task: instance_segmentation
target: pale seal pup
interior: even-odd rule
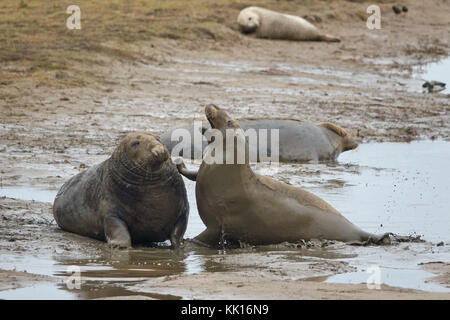
[[[347,242],[382,242],[389,241],[389,234],[379,236],[363,231],[340,214],[336,209],[320,198],[304,190],[253,172],[246,156],[245,163],[241,164],[212,163],[216,150],[209,145],[200,168],[197,173],[187,170],[182,162],[178,162],[179,171],[188,178],[196,181],[196,196],[199,215],[207,228],[194,240],[213,246],[217,246],[225,240],[236,241],[257,245],[274,244],[284,242],[295,242],[301,240],[320,239],[335,240]],[[226,139],[225,129],[229,129],[237,133],[235,140],[246,141],[242,134],[238,133],[239,123],[228,116],[226,112],[214,105],[208,105],[205,109],[206,116],[212,127],[222,132],[222,136]],[[237,159],[236,142],[232,151],[231,157]],[[226,140],[222,146],[226,151]]]
[[[279,161],[284,162],[330,161],[335,161],[341,153],[354,149],[359,145],[353,136],[337,125],[329,122],[325,122],[316,124],[309,122],[303,122],[294,120],[262,119],[240,120],[239,122],[241,128],[245,131],[249,129],[254,129],[258,132],[262,129],[267,129],[267,151],[266,153],[269,157],[272,153],[271,142],[271,130],[275,129],[279,131]],[[194,128],[194,125],[190,125],[171,128],[161,135],[161,140],[170,152],[172,156],[180,156],[193,159],[201,159],[204,151],[208,143],[206,139],[198,140],[199,144],[194,144],[194,130],[197,129],[197,134],[201,135],[207,130],[211,128],[209,124],[202,124],[202,127]],[[177,129],[183,129],[188,132],[191,140],[186,142],[190,144],[188,150],[191,156],[183,154],[183,150],[173,150],[181,141],[176,139],[172,140],[172,136]],[[254,141],[249,141],[249,149],[256,154],[260,154],[259,145],[259,140]]]
[[[129,247],[133,244],[144,244],[154,242],[161,242],[169,239],[173,247],[178,247],[186,229],[189,211],[189,206],[184,182],[176,167],[172,162],[166,149],[157,136],[150,133],[134,132],[126,135],[109,159],[82,172],[73,177],[61,187],[54,202],[53,213],[57,224],[64,230],[100,240],[106,240],[111,246],[124,247]]]
[[[240,12],[237,20],[240,30],[244,33],[255,33],[256,37],[261,38],[302,41],[316,41],[339,42],[341,41],[337,38],[327,34],[323,34],[313,25],[306,20],[300,17],[276,12],[271,10],[253,6],[244,9]]]

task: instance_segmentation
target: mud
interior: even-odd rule
[[[233,44],[216,41],[189,42],[181,40],[157,39],[141,44],[142,53],[153,58],[133,62],[101,56],[99,65],[87,67],[103,81],[84,87],[50,87],[33,78],[26,78],[11,85],[8,81],[0,83],[0,298],[88,299],[120,297],[126,299],[234,298],[413,299],[450,299],[448,264],[450,260],[448,229],[448,144],[450,140],[450,103],[448,91],[436,94],[422,93],[423,80],[439,80],[449,83],[447,71],[442,79],[436,72],[446,68],[448,59],[440,62],[450,51],[448,32],[448,3],[434,1],[433,5],[411,2],[409,15],[398,20],[392,12],[384,11],[382,31],[368,31],[364,21],[339,21],[331,18],[320,29],[335,30],[342,44],[298,43],[253,39],[237,35]],[[185,248],[175,253],[165,243],[153,248],[136,248],[129,251],[112,251],[103,243],[58,230],[51,214],[52,198],[62,184],[71,176],[107,158],[123,135],[128,131],[143,130],[161,133],[170,127],[197,119],[204,120],[203,106],[214,103],[229,110],[235,118],[276,118],[335,122],[357,137],[361,147],[341,155],[335,164],[289,164],[276,170],[260,167],[261,171],[289,183],[300,186],[324,198],[356,224],[369,231],[380,233],[390,231],[404,235],[423,235],[424,243],[397,243],[391,246],[354,247],[339,243],[309,246],[286,244],[271,247],[216,250],[203,249],[187,242]],[[192,238],[204,229],[196,211],[194,184],[186,180],[192,210],[186,238]],[[368,268],[374,265],[380,267],[382,284],[379,290],[367,289]],[[81,274],[81,289],[67,289],[68,266],[79,266]],[[2,63],[2,72],[11,73],[21,69],[12,62]],[[345,15],[344,9],[333,3],[336,14]]]
[[[0,273],[5,286],[1,288],[0,298],[36,299],[36,292],[44,292],[46,299],[92,299],[117,297],[121,299],[170,299],[205,298],[211,295],[215,298],[317,298],[313,291],[324,291],[322,298],[333,298],[331,290],[340,295],[336,298],[346,298],[349,290],[354,293],[353,298],[382,299],[448,298],[450,293],[448,265],[450,258],[447,211],[448,175],[444,174],[448,159],[449,141],[422,141],[407,143],[375,143],[363,144],[334,163],[281,164],[277,167],[255,163],[255,169],[295,185],[308,189],[326,199],[357,225],[376,233],[392,232],[412,237],[407,241],[393,237],[393,245],[356,247],[333,241],[315,241],[262,246],[243,246],[237,249],[227,248],[218,251],[201,247],[187,239],[182,250],[170,251],[168,243],[160,243],[153,248],[139,247],[128,251],[112,250],[104,243],[61,231],[56,225],[51,214],[51,203],[57,190],[8,186],[4,184],[0,187],[1,205],[0,225],[3,231],[0,238],[1,269],[8,270]],[[193,238],[205,229],[195,207],[195,183],[185,180],[192,207],[186,237]],[[81,279],[81,289],[69,289],[66,283],[71,275],[68,268],[79,267]],[[371,275],[370,268],[377,268],[381,286],[379,290],[368,290],[366,283]],[[270,290],[256,291],[256,282],[263,282]],[[215,280],[217,276],[230,280],[219,287]],[[297,292],[298,281],[312,292]],[[27,276],[11,279],[9,272],[16,272]],[[204,278],[205,284],[198,288],[196,282]],[[415,236],[421,236],[423,241],[413,241]],[[190,169],[199,165],[188,163]]]

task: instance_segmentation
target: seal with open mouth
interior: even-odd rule
[[[334,208],[322,199],[302,189],[275,180],[269,177],[256,174],[251,169],[246,154],[244,163],[238,163],[228,164],[224,161],[219,163],[211,161],[217,151],[209,145],[198,173],[187,170],[183,163],[178,163],[179,172],[191,179],[196,181],[196,196],[199,215],[208,228],[195,239],[210,246],[218,246],[224,239],[258,245],[273,244],[280,243],[285,241],[294,242],[301,240],[320,239],[335,240],[347,242],[384,242],[389,239],[388,234],[379,236],[363,231],[344,217]],[[205,109],[206,116],[212,128],[222,131],[223,140],[224,157],[230,156],[227,152],[232,152],[231,157],[238,158],[237,152],[239,143],[234,143],[234,149],[228,151],[225,130],[233,130],[235,134],[234,139],[245,143],[245,137],[239,133],[239,123],[228,116],[225,111],[214,105],[208,105]]]

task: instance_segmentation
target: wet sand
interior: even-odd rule
[[[323,248],[319,245],[292,249],[290,245],[273,248],[252,248],[221,251],[210,251],[189,245],[179,253],[165,248],[140,248],[126,252],[112,252],[102,243],[63,232],[55,225],[48,200],[69,177],[107,158],[122,135],[131,130],[147,130],[159,133],[172,126],[203,118],[204,104],[213,103],[228,109],[235,118],[259,118],[264,117],[335,122],[356,136],[360,142],[386,142],[431,139],[450,141],[450,102],[448,93],[432,94],[423,93],[421,66],[440,59],[450,52],[447,16],[449,5],[438,1],[423,4],[418,1],[408,1],[410,12],[406,17],[397,17],[389,9],[392,4],[383,4],[382,31],[368,31],[365,22],[346,15],[350,5],[365,6],[361,4],[331,2],[331,9],[339,18],[322,19],[319,28],[335,31],[343,40],[338,44],[260,40],[236,34],[233,39],[192,41],[157,38],[139,45],[144,56],[153,58],[131,61],[99,55],[94,66],[87,66],[78,61],[73,63],[82,73],[88,69],[103,81],[83,87],[52,87],[34,78],[23,76],[20,81],[0,83],[0,165],[1,169],[0,188],[12,193],[0,198],[0,298],[17,298],[11,289],[32,288],[41,285],[48,290],[48,298],[86,299],[119,296],[176,299],[180,298],[357,299],[449,299],[449,239],[431,235],[436,230],[407,217],[408,212],[396,217],[395,205],[383,209],[392,211],[387,215],[358,217],[357,208],[347,205],[350,188],[345,184],[358,182],[359,171],[347,176],[347,170],[366,170],[352,164],[352,153],[341,155],[336,168],[319,165],[293,165],[274,175],[278,178],[308,189],[334,204],[342,205],[343,213],[360,226],[380,232],[391,231],[426,233],[425,243],[402,243],[385,247],[352,247],[337,243]],[[382,275],[398,268],[413,281],[393,283],[398,287],[382,285],[380,290],[368,290],[361,276],[369,264],[382,265]],[[85,280],[81,291],[69,291],[64,283],[69,265],[78,265]],[[392,168],[372,166],[369,171],[386,182]],[[14,62],[2,63],[2,75],[16,74]],[[16,292],[19,298],[32,298],[37,294],[31,290]],[[332,276],[354,273],[344,284]],[[202,226],[198,221],[187,237],[193,237]],[[62,75],[50,70],[45,75],[53,79]],[[418,177],[422,182],[428,177],[425,173]],[[438,212],[448,211],[448,202]],[[428,209],[436,204],[427,202]],[[364,284],[353,284],[352,279]]]

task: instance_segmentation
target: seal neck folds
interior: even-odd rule
[[[162,184],[173,178],[172,169],[169,164],[170,160],[163,161],[159,166],[148,166],[144,167],[137,164],[130,160],[122,153],[112,154],[110,159],[107,160],[108,164],[107,168],[109,177],[112,183],[118,186],[126,186],[127,189],[134,186],[139,188],[143,186],[154,187],[158,187],[159,184]]]

